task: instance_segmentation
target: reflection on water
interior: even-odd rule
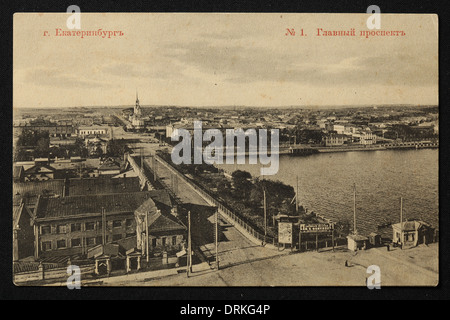
[[[318,154],[305,157],[280,156],[280,170],[276,175],[265,178],[282,181],[295,187],[298,175],[300,204],[313,211],[335,220],[346,219],[353,222],[353,183],[357,186],[357,229],[362,233],[369,233],[377,230],[378,225],[391,221],[395,223],[400,220],[400,197],[403,197],[404,217],[411,219],[416,218],[431,223],[434,227],[438,227],[438,149],[424,149],[420,150],[397,150],[366,152],[351,152],[327,154]],[[248,171],[255,177],[259,176],[259,165],[219,165],[219,167],[231,171],[238,169]]]

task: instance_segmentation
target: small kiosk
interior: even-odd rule
[[[368,239],[369,241],[368,237],[363,236],[358,234],[352,234],[347,236],[348,244],[348,249],[352,251],[365,250],[367,249]]]

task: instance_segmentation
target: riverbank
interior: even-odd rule
[[[400,150],[423,149],[435,149],[439,148],[439,143],[423,144],[425,143],[405,143],[403,144],[394,144],[376,145],[372,146],[370,145],[364,146],[358,145],[350,147],[337,147],[317,148],[316,150],[320,153],[343,152],[369,151],[375,151],[396,150]]]
[[[416,219],[424,221],[437,228],[439,224],[438,188],[439,174],[438,149],[405,149],[399,150],[392,149],[381,152],[345,152],[321,153],[305,157],[286,156],[279,156],[279,169],[276,175],[264,176],[264,179],[279,180],[296,188],[298,182],[299,203],[307,209],[334,221],[346,221],[353,225],[353,185],[356,184],[357,194],[356,202],[357,222],[358,231],[365,234],[378,231],[378,226],[388,222],[396,223],[400,221],[400,196],[404,201],[404,219]],[[260,171],[261,165],[247,164],[224,164],[215,166],[229,174],[236,170],[248,171],[254,178],[261,178]]]

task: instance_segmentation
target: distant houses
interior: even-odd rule
[[[342,134],[336,134],[332,133],[325,137],[325,146],[329,147],[336,146],[342,146],[348,142],[348,138],[346,135]]]

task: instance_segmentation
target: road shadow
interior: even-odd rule
[[[216,242],[215,241],[215,224],[210,221],[214,221],[214,215],[217,209],[216,207],[196,204],[190,203],[186,203],[179,205],[178,212],[180,220],[188,227],[188,213],[190,210],[191,218],[192,241],[197,247]],[[222,229],[219,224],[218,230],[220,242],[229,241],[224,234]]]
[[[227,269],[233,267],[250,263],[262,261],[277,258],[281,256],[282,255],[275,255],[271,256],[263,257],[258,258],[250,259],[243,261],[232,263],[231,263],[224,265],[221,264],[220,266],[220,270]]]

